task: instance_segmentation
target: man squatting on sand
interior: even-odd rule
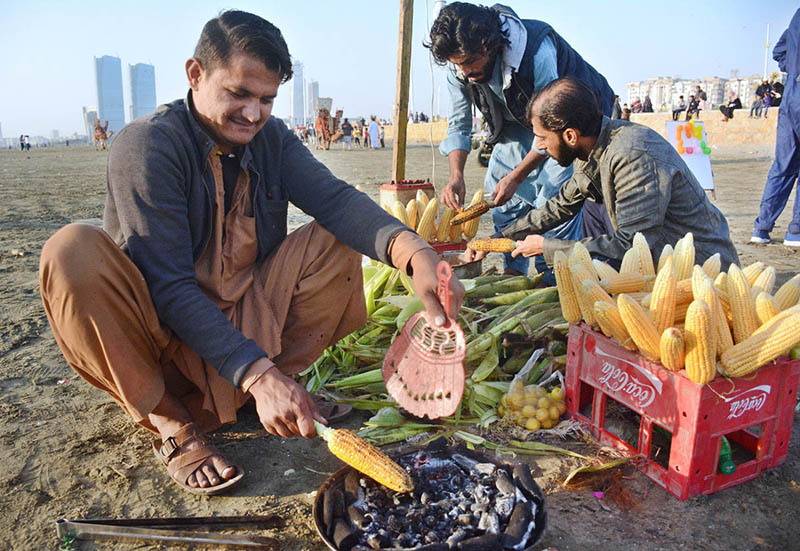
[[[673,246],[688,232],[693,232],[697,263],[701,263],[714,254],[720,252],[723,271],[732,263],[739,264],[737,252],[730,238],[727,221],[720,211],[710,203],[705,192],[675,149],[660,135],[647,127],[622,120],[612,120],[602,115],[593,91],[582,81],[572,78],[562,78],[549,83],[530,102],[527,109],[538,148],[565,167],[574,162],[573,177],[562,186],[560,193],[494,236],[520,240],[512,255],[529,257],[542,255],[548,265],[552,266],[554,251],[570,249],[574,241],[544,237],[540,234],[578,214],[585,200],[600,202],[605,204],[614,232],[580,240],[592,255],[620,262],[637,232],[643,233],[656,258],[667,243]]]
[[[194,493],[216,493],[237,483],[244,471],[228,461],[203,437],[206,432],[236,420],[236,410],[252,397],[264,428],[272,435],[314,437],[314,420],[324,421],[311,395],[291,378],[315,360],[324,349],[366,323],[361,267],[362,253],[408,272],[432,319],[444,324],[444,313],[436,295],[438,255],[424,241],[362,193],[336,177],[316,159],[280,119],[269,117],[280,85],[291,78],[291,58],[281,32],[265,19],[242,11],[227,11],[205,24],[194,54],[185,67],[190,89],[185,100],[177,100],[127,125],[116,138],[109,154],[104,230],[86,225],[67,225],[50,238],[43,248],[40,269],[41,294],[55,338],[68,363],[89,383],[109,393],[132,419],[160,436],[153,448],[177,484]],[[287,235],[287,208],[289,201],[316,220]],[[463,300],[463,288],[456,278],[452,282],[454,316]]]

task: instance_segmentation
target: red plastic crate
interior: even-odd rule
[[[754,478],[765,470],[782,464],[786,458],[792,428],[800,371],[800,362],[781,357],[772,365],[761,367],[751,378],[728,380],[719,376],[708,385],[699,385],[689,380],[683,372],[673,372],[630,351],[584,324],[570,326],[565,384],[567,409],[571,416],[588,424],[593,435],[603,444],[644,456],[641,467],[645,475],[680,500],[702,494],[709,494]],[[637,448],[606,430],[606,408],[609,397],[641,416]],[[750,458],[736,465],[735,473],[728,475],[717,472],[721,435]],[[667,468],[663,467],[650,455],[655,424],[672,434]]]
[[[439,253],[450,251],[457,251],[455,252],[465,251],[467,247],[467,241],[462,241],[457,243],[452,242],[448,242],[440,243],[439,242],[429,243],[434,250]]]

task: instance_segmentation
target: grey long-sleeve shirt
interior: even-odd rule
[[[541,208],[533,211],[502,232],[505,237],[521,239],[532,233],[541,233],[564,222],[579,212],[585,200],[603,200],[615,231],[611,234],[581,239],[590,253],[620,260],[631,246],[635,232],[643,232],[654,255],[658,255],[666,244],[673,245],[688,232],[693,232],[697,263],[701,263],[719,251],[724,271],[732,263],[739,264],[737,252],[730,238],[727,221],[720,211],[710,203],[705,192],[674,148],[656,132],[644,126],[621,120],[611,120],[604,117],[598,139],[587,161],[575,160],[573,177],[562,187],[561,191]],[[568,250],[575,241],[545,238],[543,247],[545,261],[551,266],[555,250]]]
[[[108,165],[104,228],[131,259],[144,276],[159,318],[198,354],[236,387],[252,362],[267,355],[253,341],[243,336],[201,290],[195,277],[194,264],[203,251],[210,236],[213,217],[215,182],[207,160],[215,145],[189,109],[190,96],[160,107],[155,112],[124,127],[112,144]],[[393,235],[408,229],[365,195],[336,177],[316,159],[291,131],[278,119],[272,117],[244,149],[240,169],[249,171],[258,246],[258,262],[262,262],[287,235],[287,211],[289,201],[311,216],[344,243],[359,252],[389,264],[387,249]]]

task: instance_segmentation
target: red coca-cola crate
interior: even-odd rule
[[[683,372],[673,372],[627,349],[584,324],[570,326],[565,384],[567,409],[572,417],[586,423],[595,437],[603,444],[643,456],[640,466],[645,475],[680,500],[702,494],[710,494],[753,478],[785,461],[791,434],[800,372],[800,362],[782,358],[760,369],[749,378],[729,380],[719,377],[707,385],[699,385],[688,379]],[[610,398],[640,417],[638,442],[627,441],[608,430],[607,407]],[[734,450],[735,472],[726,475],[717,470],[722,436],[726,436]],[[653,453],[668,448],[669,452],[657,458]],[[658,446],[653,445],[654,438],[660,441]]]

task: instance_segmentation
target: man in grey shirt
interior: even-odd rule
[[[243,470],[227,461],[204,437],[205,432],[236,420],[236,409],[253,398],[263,427],[272,435],[314,437],[314,420],[325,421],[311,395],[291,378],[315,360],[324,349],[364,324],[366,318],[361,270],[362,254],[392,265],[412,276],[414,286],[435,324],[445,323],[444,312],[437,298],[436,253],[413,232],[323,166],[279,119],[269,116],[280,85],[291,78],[291,58],[280,30],[260,17],[242,11],[228,11],[206,23],[192,58],[185,63],[189,94],[126,126],[117,136],[109,156],[104,230],[76,223],[60,229],[43,247],[40,270],[41,295],[56,339],[68,363],[89,383],[109,393],[133,420],[160,436],[152,448],[176,483],[189,492],[211,494],[229,488],[241,478]],[[287,209],[290,201],[316,220],[287,235]],[[463,288],[456,278],[451,284],[454,295],[453,316],[463,299]]]
[[[720,211],[711,204],[699,183],[675,150],[664,138],[649,128],[626,121],[611,120],[601,114],[592,90],[580,80],[566,77],[549,83],[529,104],[528,109],[538,147],[564,166],[574,162],[574,176],[542,208],[534,210],[501,232],[502,236],[520,240],[513,256],[543,256],[548,265],[552,265],[554,251],[570,249],[575,241],[546,238],[540,234],[577,214],[585,201],[603,201],[615,231],[581,240],[591,254],[619,263],[631,247],[634,234],[641,231],[655,256],[668,244],[673,246],[688,232],[693,232],[697,263],[701,263],[714,254],[720,253],[724,271],[732,263],[739,263],[737,252],[730,238],[727,221]]]

